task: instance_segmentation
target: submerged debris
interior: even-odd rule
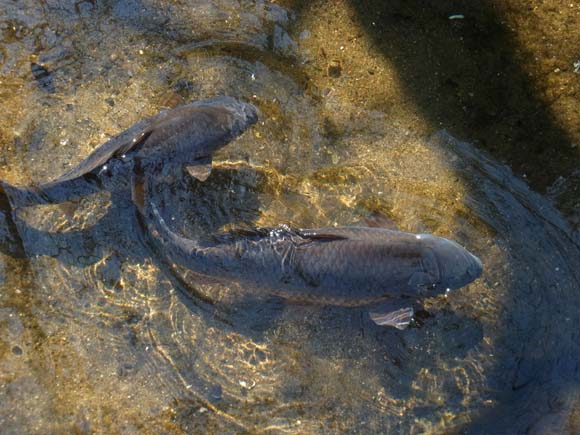
[[[37,82],[40,89],[46,92],[51,94],[56,92],[56,88],[55,88],[52,75],[48,69],[41,65],[31,61],[31,71],[34,78]]]

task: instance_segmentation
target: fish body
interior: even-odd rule
[[[193,103],[162,112],[152,117],[142,120],[97,148],[86,158],[77,165],[53,181],[38,186],[18,187],[2,182],[2,186],[18,206],[68,201],[102,189],[111,190],[122,188],[129,188],[131,179],[134,175],[156,173],[160,175],[168,175],[184,169],[197,178],[204,180],[210,174],[212,154],[238,136],[257,121],[258,111],[253,105],[228,97],[223,96]]]
[[[284,226],[273,228],[215,235],[204,241],[191,240],[180,236],[169,229],[157,210],[153,207],[151,230],[158,246],[173,261],[198,273],[237,282],[248,288],[265,290],[293,301],[352,306],[365,305],[382,301],[405,298],[412,300],[435,296],[465,286],[481,275],[482,265],[479,259],[455,242],[429,234],[413,234],[380,228],[356,227],[338,227],[314,229],[295,229]],[[390,316],[386,324],[394,326]]]

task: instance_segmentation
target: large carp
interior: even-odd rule
[[[429,234],[413,234],[381,228],[359,227],[334,227],[315,229],[294,229],[286,226],[215,234],[203,240],[187,239],[170,230],[155,206],[151,204],[146,222],[158,250],[170,260],[199,274],[240,283],[244,288],[264,291],[281,296],[289,300],[334,305],[359,306],[373,304],[381,309],[370,312],[372,321],[380,325],[389,325],[403,330],[408,326],[414,314],[412,304],[420,299],[436,296],[467,285],[482,274],[482,264],[479,259],[455,242]]]
[[[18,187],[0,181],[1,186],[11,199],[14,206],[20,207],[29,205],[55,203],[73,200],[102,189],[113,191],[121,189],[129,190],[132,177],[155,174],[160,176],[172,174],[184,169],[194,177],[204,182],[211,170],[211,160],[214,152],[227,144],[257,121],[258,113],[254,106],[230,97],[222,96],[193,103],[161,112],[149,118],[143,119],[97,148],[77,165],[53,181],[38,186]]]

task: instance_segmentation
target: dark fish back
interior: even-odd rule
[[[365,299],[395,297],[401,296],[407,288],[409,276],[422,267],[423,249],[405,240],[388,243],[379,243],[375,240],[346,239],[323,243],[319,242],[300,246],[296,250],[294,269],[321,297],[337,297],[349,299]]]
[[[272,229],[262,229],[226,234],[214,239],[217,243],[212,252],[221,252],[223,257],[231,259],[231,269],[222,271],[246,284],[269,288],[289,299],[314,303],[346,305],[361,305],[386,298],[402,296],[408,286],[409,277],[416,271],[421,269],[425,251],[413,238],[404,233],[386,230],[351,227],[311,230],[295,230],[285,227]]]
[[[146,161],[156,161],[161,158],[163,162],[157,162],[165,165],[169,163],[173,165],[191,162],[201,157],[209,156],[218,148],[226,144],[238,134],[232,127],[233,119],[231,111],[224,107],[190,105],[172,109],[170,117],[163,113],[152,122],[150,128],[152,132],[150,136],[138,152],[138,156]],[[158,144],[163,144],[162,148]],[[195,149],[195,154],[191,152]]]

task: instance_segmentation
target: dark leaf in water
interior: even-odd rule
[[[56,91],[51,73],[44,67],[36,63],[32,62],[31,65],[31,71],[33,76],[37,82],[40,89],[48,93],[55,93]]]

